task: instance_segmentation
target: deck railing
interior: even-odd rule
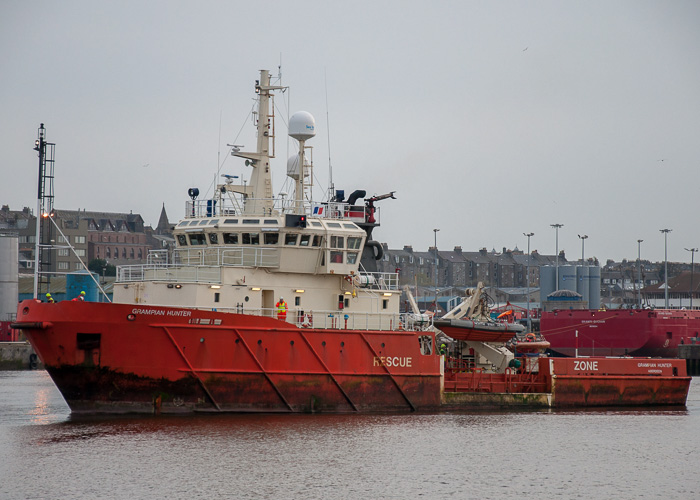
[[[357,330],[400,331],[407,330],[428,331],[433,329],[432,321],[416,323],[411,319],[413,315],[404,313],[374,313],[360,312],[356,313],[339,311],[289,309],[285,317],[278,315],[277,308],[247,308],[243,307],[223,308],[203,308],[189,307],[185,309],[223,312],[247,315],[268,317],[278,319],[301,328],[329,329],[342,330],[346,329]],[[222,326],[226,326],[225,321],[194,317],[190,320],[192,324]],[[182,307],[163,304],[151,305],[161,307]]]
[[[355,221],[366,221],[369,215],[365,205],[352,205],[342,202],[304,203],[304,207],[296,207],[294,201],[283,198],[273,198],[271,209],[262,209],[255,213],[245,212],[240,200],[224,198],[220,200],[198,200],[186,202],[185,219],[200,218],[249,216],[258,217],[271,217],[282,216],[288,213],[304,213],[309,217],[315,217],[325,219],[349,219]],[[372,215],[378,224],[380,221],[380,207],[374,207]],[[250,197],[247,203],[255,205],[258,200]]]

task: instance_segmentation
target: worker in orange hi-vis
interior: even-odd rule
[[[279,320],[286,321],[287,311],[288,307],[286,302],[284,301],[283,297],[280,297],[279,301],[277,302],[275,306],[277,309],[277,317]]]

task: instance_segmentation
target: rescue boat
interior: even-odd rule
[[[378,272],[381,245],[373,239],[373,231],[380,223],[379,201],[394,198],[394,193],[370,196],[358,189],[347,198],[340,189],[319,204],[312,201],[313,164],[306,143],[315,136],[315,121],[308,112],[295,113],[289,121],[289,135],[298,143],[298,152],[287,161],[287,174],[295,185],[294,198],[273,195],[271,173],[274,150],[274,94],[285,89],[264,69],[255,84],[257,145],[253,152],[232,145],[230,153],[251,168],[249,181],[240,185],[228,174],[209,199],[199,199],[199,189],[189,188],[184,217],[174,228],[175,249],[150,253],[147,263],[118,267],[112,303],[78,302],[43,303],[36,299],[20,302],[14,327],[26,335],[73,413],[301,412],[434,411],[485,407],[685,404],[690,380],[679,360],[654,361],[654,366],[632,368],[628,360],[574,360],[569,364],[543,357],[518,368],[503,342],[514,335],[514,326],[479,325],[474,317],[455,312],[434,322],[432,316],[419,312],[399,313],[401,293],[398,273]],[[436,347],[436,325],[456,339],[444,355]]]

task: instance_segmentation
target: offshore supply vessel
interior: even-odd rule
[[[673,358],[678,357],[678,345],[700,341],[700,311],[680,309],[565,309],[540,313],[540,331],[551,344],[550,349],[555,355],[568,356],[611,356],[664,357]]]
[[[450,353],[438,348],[432,316],[416,311],[400,314],[401,292],[398,274],[377,272],[382,246],[371,238],[381,216],[376,203],[394,195],[369,196],[358,189],[347,198],[339,191],[322,204],[311,201],[312,167],[306,144],[315,134],[315,121],[309,113],[298,112],[289,119],[289,135],[298,141],[299,149],[287,162],[287,174],[295,184],[294,197],[273,196],[270,159],[274,157],[274,93],[284,88],[273,84],[269,72],[263,70],[254,87],[257,99],[257,148],[251,153],[232,146],[231,153],[252,169],[249,182],[239,185],[228,175],[210,199],[198,200],[198,189],[190,189],[184,219],[173,228],[177,247],[171,252],[152,252],[146,264],[118,267],[112,303],[69,301],[45,304],[36,299],[20,302],[14,327],[23,330],[73,413],[291,412],[434,411],[480,407],[685,404],[690,381],[681,360],[583,359],[553,359],[522,349],[523,362],[503,349],[504,339],[518,332],[498,327],[485,328],[498,336],[456,341]],[[474,330],[475,323],[466,310],[452,311],[443,325]]]

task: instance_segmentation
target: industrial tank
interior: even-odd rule
[[[17,310],[18,300],[18,235],[14,233],[0,232],[0,321],[8,321],[13,320]]]
[[[601,304],[601,271],[599,266],[593,266],[589,268],[588,274],[589,282],[589,308],[594,309],[599,309]]]
[[[583,298],[583,300],[587,301],[590,305],[590,296],[589,292],[590,288],[589,283],[589,266],[576,266],[576,290]]]
[[[577,266],[568,265],[564,266],[560,265],[558,269],[559,279],[559,290],[569,290],[578,293],[577,286]],[[556,266],[555,269],[556,272]]]
[[[552,293],[556,290],[555,283],[555,266],[542,266],[540,269],[540,296],[542,301],[546,300],[547,296]]]

